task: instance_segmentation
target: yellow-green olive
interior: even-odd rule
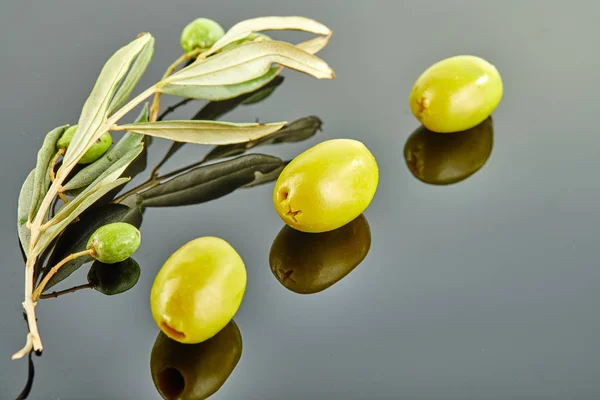
[[[293,292],[301,294],[310,294],[319,292],[326,289],[342,279],[364,260],[370,248],[371,238],[369,226],[365,217],[362,215],[346,225],[333,231],[322,233],[306,233],[297,231],[287,226],[282,229],[274,241],[270,253],[269,261],[272,273],[282,285]]]
[[[233,318],[241,303],[246,285],[246,270],[242,259],[232,246],[224,240],[216,237],[202,237],[187,243],[170,256],[156,276],[151,292],[151,310],[155,322],[166,335],[179,342],[190,344],[203,342],[216,334]]]
[[[445,133],[462,131],[474,127],[486,119],[495,109],[503,96],[503,84],[498,70],[491,64],[482,58],[466,55],[447,58],[440,61],[428,68],[416,81],[410,95],[410,107],[416,118],[427,128],[432,131]]]
[[[205,18],[198,18],[191,22],[183,29],[180,40],[181,47],[186,53],[198,49],[204,50],[209,48],[225,34],[223,28],[215,21]]]
[[[99,159],[109,149],[112,144],[112,138],[109,132],[106,132],[89,148],[79,161],[78,164],[89,164]],[[68,128],[58,140],[56,146],[59,149],[67,149],[69,146],[77,130],[77,124]]]
[[[139,247],[141,242],[141,235],[138,229],[134,226],[130,224],[122,222],[117,222],[102,226],[95,231],[89,239],[86,247],[94,253],[90,254],[97,260],[106,264],[114,264],[125,260],[135,253]]]
[[[407,140],[404,150],[404,155],[407,165],[414,176],[423,182],[436,185],[447,185],[462,181],[478,171],[486,162],[490,156],[493,145],[493,122],[491,117],[480,124],[468,130],[450,135],[430,131],[421,125]]]
[[[299,155],[286,166],[277,180],[273,193],[273,201],[276,211],[285,223],[296,230],[313,233],[325,232],[339,228],[356,218],[367,208],[374,196],[378,183],[378,167],[375,159],[362,142],[349,139],[335,139],[320,143]]]
[[[201,400],[206,399],[218,391],[229,377],[239,361],[242,353],[242,338],[236,323],[232,321],[213,337],[205,342],[191,345],[182,344],[171,339],[161,332],[158,336],[152,350],[150,364],[152,378],[155,386],[164,400]]]

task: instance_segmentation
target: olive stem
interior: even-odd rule
[[[75,253],[72,254],[66,257],[53,267],[38,286],[33,293],[32,297],[34,302],[38,299],[42,293],[45,287],[50,280],[58,271],[62,266],[68,262],[80,257],[84,256],[93,255],[94,251],[91,249],[87,249],[87,250]]]
[[[50,163],[50,168],[49,172],[51,181],[52,183],[55,179],[55,172],[54,170],[57,162],[60,157],[65,153],[65,149],[64,148],[60,148],[57,152],[53,158]]]
[[[161,81],[169,77],[181,64],[190,59],[200,54],[200,50],[198,49],[184,54],[175,61],[168,67],[163,76]],[[157,120],[158,114],[160,110],[160,102],[161,92],[157,91],[154,96],[153,102],[151,107],[150,112],[149,122],[154,122]]]
[[[38,297],[41,299],[56,298],[65,294],[72,293],[80,290],[93,288],[93,285],[89,283],[80,285],[71,288],[60,291],[53,292],[48,294],[42,294]]]

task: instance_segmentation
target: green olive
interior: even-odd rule
[[[150,365],[153,383],[164,400],[203,400],[217,392],[228,378],[241,358],[242,350],[242,339],[240,331],[232,319],[223,329],[210,339],[202,343],[190,345],[177,342],[160,332],[154,344],[151,355]]]
[[[117,222],[102,226],[93,233],[87,244],[87,249],[92,250],[92,256],[97,260],[106,264],[112,264],[124,261],[136,252],[139,247],[141,242],[141,235],[138,229],[134,226],[130,224],[122,222]]]
[[[285,225],[272,244],[269,259],[271,270],[279,282],[288,289],[298,294],[313,294],[324,290],[341,280],[363,261],[370,249],[371,237],[369,226],[365,217],[361,215],[350,223],[332,231],[318,234],[299,232]]]
[[[497,107],[503,95],[503,84],[498,70],[487,61],[475,56],[462,55],[448,58],[440,61],[428,68],[416,81],[410,95],[410,107],[416,118],[427,128],[432,131],[445,133],[462,131],[474,127],[486,119]]]
[[[348,139],[335,139],[320,143],[299,155],[286,166],[277,180],[273,193],[273,201],[275,209],[283,221],[292,228],[303,232],[318,233],[334,230],[348,223],[357,217],[367,208],[374,196],[378,185],[378,168],[375,158],[361,142]]]
[[[180,40],[182,49],[187,53],[197,49],[205,50],[209,48],[222,37],[223,37],[225,33],[222,27],[216,22],[210,19],[204,18],[198,18],[191,22],[183,29]]]
[[[109,132],[106,132],[95,142],[81,158],[77,164],[89,164],[99,159],[110,147],[112,143],[112,138]],[[69,146],[77,130],[77,124],[68,128],[59,139],[56,145],[58,149],[67,149]]]
[[[491,117],[480,124],[468,130],[450,135],[430,131],[421,125],[407,140],[404,150],[404,156],[409,169],[416,178],[426,183],[437,185],[446,185],[459,182],[469,177],[481,168],[489,158],[493,147],[493,122]]]
[[[124,261],[113,264],[106,264],[96,261],[92,264],[87,276],[88,282],[96,291],[106,295],[114,295],[122,293],[132,288],[138,281],[141,273],[140,268],[137,262],[130,257]]]
[[[242,259],[232,246],[222,239],[214,237],[202,237],[187,243],[170,256],[156,276],[151,292],[151,307],[153,318],[160,329],[169,337],[182,343],[190,344],[203,342],[216,334],[233,318],[241,303],[246,287],[246,270]]]

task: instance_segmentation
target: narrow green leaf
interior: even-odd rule
[[[39,254],[45,250],[55,238],[57,238],[70,223],[88,208],[94,204],[99,199],[112,190],[128,182],[130,178],[120,178],[113,182],[105,184],[97,190],[85,197],[83,201],[79,203],[77,207],[63,219],[47,228],[39,237],[34,249],[34,254]]]
[[[238,23],[228,30],[224,36],[211,47],[207,54],[212,54],[221,49],[229,44],[246,37],[253,32],[257,32],[271,30],[298,30],[316,34],[330,36],[332,31],[324,25],[314,20],[308,18],[297,16],[271,16],[269,17],[262,17],[245,20]]]
[[[61,236],[58,240],[50,258],[48,264],[48,270],[62,260],[71,254],[85,250],[89,237],[99,228],[104,225],[116,222],[127,222],[139,228],[142,222],[142,216],[138,209],[118,204],[108,204],[100,206],[94,206],[88,209],[81,217],[79,221],[70,225]],[[92,257],[80,257],[65,264],[50,280],[45,290],[47,290],[68,277],[81,266],[86,263],[92,261]]]
[[[316,134],[322,127],[322,122],[317,116],[309,116],[295,121],[287,125],[280,130],[274,133],[252,142],[240,144],[234,144],[221,146],[217,146],[206,155],[203,162],[206,162],[242,154],[251,149],[258,146],[263,145],[298,142],[308,139]]]
[[[119,141],[115,146],[95,162],[87,166],[80,171],[63,186],[63,191],[70,191],[82,188],[89,185],[99,176],[106,171],[109,167],[127,154],[131,149],[136,147],[142,142],[144,135],[136,133],[127,132]],[[148,108],[146,104],[135,122],[148,122]]]
[[[285,161],[281,166],[271,171],[264,173],[260,171],[255,171],[254,175],[254,180],[244,185],[243,188],[249,188],[271,182],[277,180],[279,176],[287,164]]]
[[[258,154],[253,154],[234,159],[193,169],[166,182],[139,194],[145,207],[165,207],[198,204],[221,197],[239,188],[250,184],[263,174],[268,174],[280,168],[284,163],[279,158]]]
[[[90,95],[84,105],[79,119],[77,132],[74,136],[63,160],[63,166],[72,167],[87,150],[104,132],[100,132],[103,123],[106,119],[110,103],[117,89],[135,58],[152,38],[151,34],[144,34],[126,46],[122,47],[107,61],[102,70]]]
[[[56,147],[56,143],[61,136],[70,125],[66,125],[64,126],[58,127],[48,133],[45,138],[42,146],[38,152],[37,157],[37,162],[35,170],[35,176],[31,194],[31,207],[28,211],[29,220],[33,220],[42,201],[48,189],[49,176],[47,176],[50,161],[51,161],[57,151]]]
[[[159,88],[160,92],[171,95],[189,98],[208,100],[215,101],[231,99],[254,91],[266,85],[270,82],[274,80],[282,69],[282,67],[272,67],[266,74],[257,78],[241,83],[229,85],[178,85],[168,84]]]
[[[131,68],[112,100],[108,110],[109,115],[116,111],[123,106],[133,91],[146,70],[154,54],[154,44],[155,40],[152,36],[149,41],[145,45],[139,54],[131,67]]]
[[[119,178],[130,163],[140,154],[143,149],[143,145],[141,143],[131,149],[122,157],[117,160],[99,176],[84,190],[57,212],[50,222],[59,221],[68,216],[84,202],[86,198],[105,185],[109,184]]]
[[[273,91],[284,82],[284,78],[280,76],[276,76],[273,80],[263,87],[247,94],[240,95],[230,99],[218,101],[210,101],[191,118],[191,120],[216,120],[220,118],[224,115],[232,111],[242,104],[248,99],[257,95],[259,95],[264,91]],[[157,170],[161,168],[179,149],[185,145],[185,142],[174,142],[169,149],[167,153],[155,168]]]
[[[26,255],[28,255],[30,239],[30,230],[27,225],[29,218],[29,210],[30,210],[33,197],[32,196],[34,185],[35,174],[36,170],[34,168],[28,175],[21,188],[18,201],[17,222],[18,233],[22,248]]]
[[[232,49],[208,58],[199,63],[195,63],[166,78],[162,83],[176,85],[208,85],[212,86],[237,84],[261,77],[267,73],[273,64],[277,64],[300,71],[320,79],[330,79],[334,77],[334,72],[322,59],[286,42],[274,41],[258,41],[245,43]]]
[[[200,144],[210,144],[215,145],[220,144],[239,143],[252,141],[277,131],[285,125],[285,122],[264,124],[242,124],[212,121],[159,121],[161,122],[147,123],[128,124],[118,127],[122,130],[126,130],[146,135],[184,142]]]

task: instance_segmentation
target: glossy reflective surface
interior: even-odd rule
[[[143,30],[157,37],[156,55],[138,89],[152,85],[179,53],[181,27],[197,16],[207,16],[228,27],[242,19],[262,15],[304,15],[317,18],[335,31],[330,45],[321,55],[336,71],[337,79],[323,82],[288,71],[284,82],[266,101],[238,108],[223,119],[236,122],[293,120],[316,114],[323,122],[323,131],[306,141],[252,149],[287,160],[324,139],[349,138],[364,142],[377,160],[380,171],[379,190],[365,214],[371,231],[371,249],[361,264],[326,290],[307,296],[292,293],[273,277],[268,255],[282,224],[271,204],[272,184],[243,189],[202,205],[147,209],[141,229],[143,241],[135,257],[142,271],[138,284],[123,294],[108,297],[90,289],[39,302],[38,317],[46,352],[34,360],[36,376],[30,399],[92,400],[101,399],[161,399],[151,375],[150,357],[158,332],[150,312],[149,293],[156,272],[172,252],[195,237],[213,235],[226,239],[242,255],[248,271],[247,291],[235,320],[243,337],[243,354],[227,380],[211,398],[218,399],[588,399],[600,399],[600,344],[598,242],[600,180],[597,70],[600,3],[543,1],[315,1],[126,1],[80,2],[60,0],[3,3],[0,14],[2,106],[0,110],[3,132],[0,159],[4,173],[0,213],[2,260],[0,279],[0,399],[14,399],[26,383],[27,362],[10,360],[10,355],[23,345],[26,328],[21,313],[23,270],[15,229],[16,203],[20,186],[33,165],[44,134],[57,126],[74,123],[103,63],[115,50]],[[405,143],[418,126],[407,101],[414,81],[434,61],[457,54],[476,54],[496,65],[504,81],[504,98],[494,113],[493,151],[483,168],[455,185],[426,185],[412,175],[403,157]],[[161,169],[167,172],[200,160],[211,148],[186,146]],[[148,154],[148,167],[156,165],[171,143],[155,139]],[[87,268],[82,268],[55,290],[86,283]],[[190,119],[202,105],[191,101],[171,116]],[[145,181],[148,171],[139,175],[131,185]]]

